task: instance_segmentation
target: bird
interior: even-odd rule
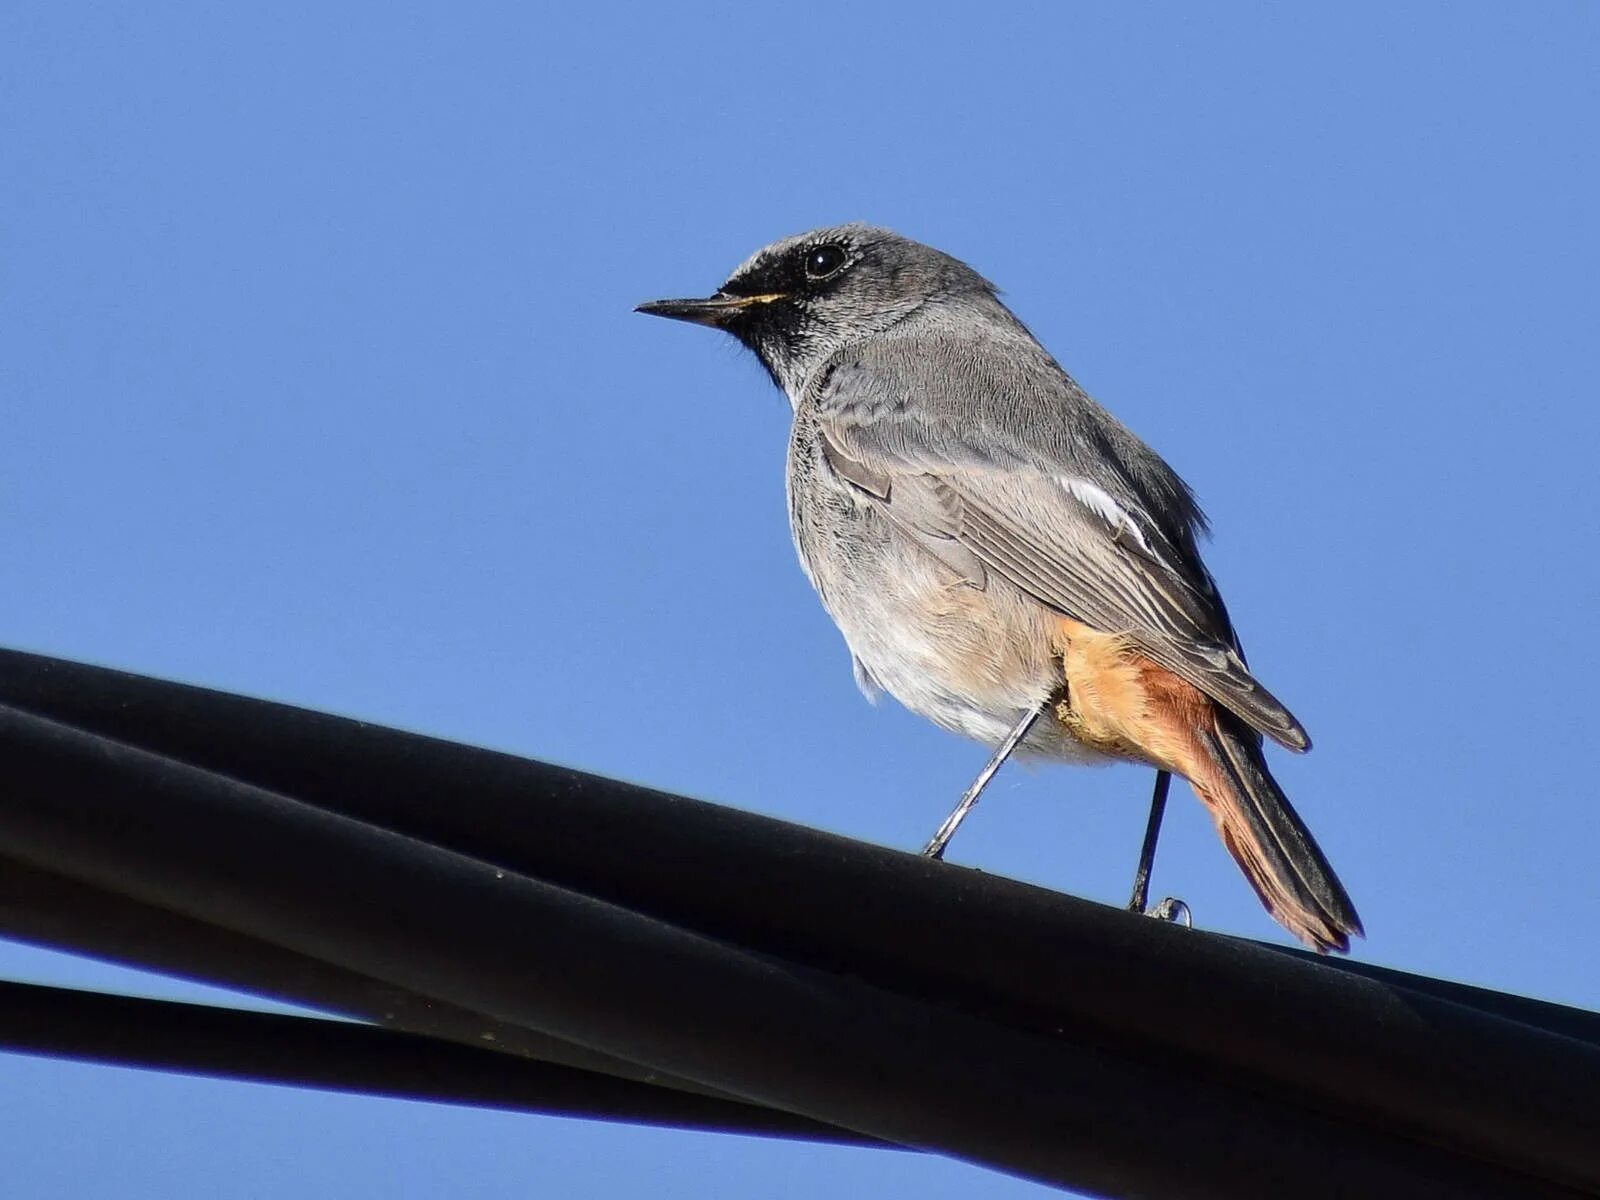
[[[1170,774],[1186,778],[1269,915],[1317,952],[1345,952],[1363,926],[1341,882],[1266,765],[1264,738],[1301,753],[1311,741],[1295,716],[1254,677],[1198,543],[1209,528],[1193,491],[1161,457],[1086,393],[999,298],[997,288],[960,259],[885,229],[853,222],[783,238],[751,254],[709,297],[647,301],[635,311],[721,329],[753,352],[793,409],[786,463],[788,518],[802,568],[848,645],[857,683],[870,699],[885,691],[914,713],[992,748],[993,756],[923,852],[937,859],[991,776],[1009,756],[1082,763],[1129,761],[1157,769],[1157,785],[1139,871],[1147,879]]]

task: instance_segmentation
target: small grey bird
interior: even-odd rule
[[[777,241],[736,268],[713,297],[643,303],[637,311],[722,328],[754,352],[793,405],[786,475],[791,527],[802,565],[853,654],[856,679],[868,696],[885,689],[913,712],[997,750],[924,852],[937,857],[993,772],[1013,750],[1066,761],[1132,760],[1160,772],[1133,905],[1141,909],[1169,771],[1186,777],[1212,817],[1224,843],[1274,919],[1318,951],[1346,950],[1361,921],[1329,864],[1265,766],[1262,734],[1296,752],[1310,747],[1300,722],[1249,673],[1218,589],[1196,549],[1206,523],[1190,489],[1165,462],[1079,388],[975,271],[949,255],[882,229],[851,223]]]

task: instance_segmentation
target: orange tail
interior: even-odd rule
[[[1231,714],[1216,709],[1212,728],[1197,731],[1196,740],[1204,758],[1188,765],[1190,783],[1210,813],[1227,848],[1269,912],[1285,928],[1319,952],[1348,951],[1350,935],[1363,935],[1362,925],[1345,890],[1309,832],[1266,767],[1258,738]]]
[[[1259,735],[1192,685],[1140,654],[1123,638],[1094,631],[1076,622],[1063,621],[1060,654],[1068,689],[1056,717],[1077,739],[1111,754],[1146,761],[1186,777],[1213,818],[1222,840],[1269,912],[1281,925],[1318,951],[1348,950],[1349,936],[1363,931],[1352,903],[1312,837],[1266,768]]]

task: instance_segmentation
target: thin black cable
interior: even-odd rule
[[[0,1049],[114,1066],[160,1070],[235,1080],[490,1108],[534,1114],[883,1147],[885,1143],[774,1110],[703,1096],[695,1096],[555,1064],[536,1062],[367,1025],[0,981]]]

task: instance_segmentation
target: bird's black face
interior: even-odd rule
[[[944,254],[886,231],[861,224],[820,229],[771,244],[736,269],[714,295],[701,299],[665,300],[639,305],[637,311],[721,328],[756,352],[776,383],[795,400],[813,371],[841,348],[884,330],[928,302],[967,292],[992,298],[992,289],[966,266]]]
[[[856,247],[843,238],[833,237],[825,240],[805,240],[770,257],[761,256],[732,275],[720,290],[725,294],[741,297],[781,295],[802,304],[838,287],[847,270],[859,257]]]
[[[840,231],[825,231],[768,247],[735,271],[714,295],[701,299],[663,300],[639,305],[636,311],[716,327],[733,335],[758,355],[780,386],[784,386],[782,366],[801,357],[827,311],[827,298],[841,288],[861,258],[861,247]]]

